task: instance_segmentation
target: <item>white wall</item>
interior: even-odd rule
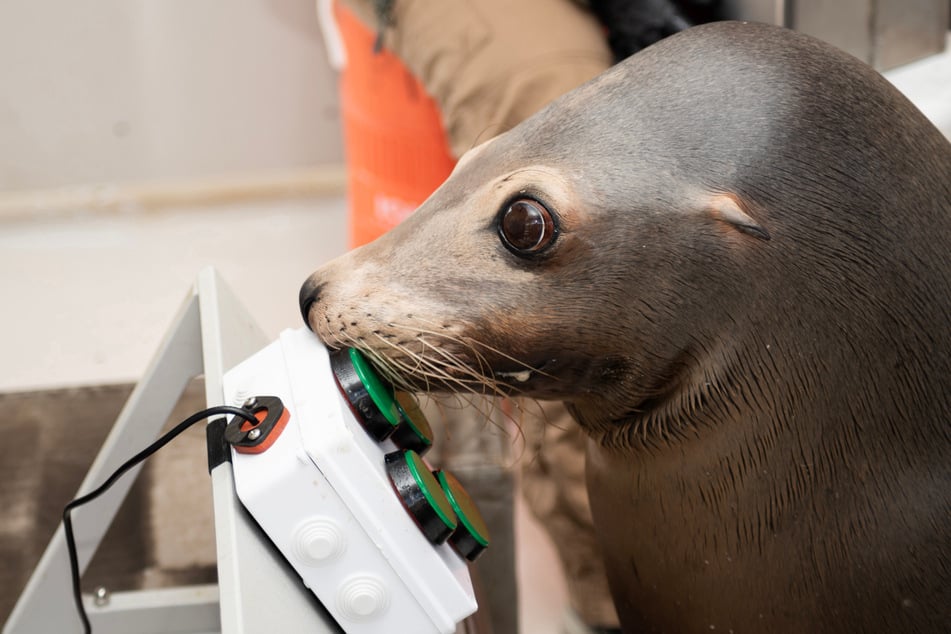
[[[328,66],[312,0],[5,0],[0,3],[0,192],[92,183],[161,180],[342,162],[335,75]]]

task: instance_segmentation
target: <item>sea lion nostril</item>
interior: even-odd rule
[[[308,278],[301,287],[299,294],[299,303],[303,320],[308,327],[311,328],[308,316],[311,308],[316,301],[318,301],[323,284],[315,282],[312,278]]]

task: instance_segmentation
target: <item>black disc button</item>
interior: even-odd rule
[[[450,473],[444,470],[440,470],[435,473],[436,477],[447,497],[458,519],[458,527],[448,539],[449,543],[459,555],[470,561],[474,561],[489,545],[490,540],[488,528],[480,512],[472,499],[459,481]]]
[[[445,493],[433,473],[419,455],[414,450],[399,450],[385,455],[385,462],[387,473],[404,506],[429,541],[434,544],[443,544],[458,527],[458,519]]]

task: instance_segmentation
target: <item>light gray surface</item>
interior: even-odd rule
[[[10,392],[36,388],[136,382],[200,269],[214,265],[242,302],[247,303],[267,336],[273,339],[282,329],[302,324],[296,297],[302,280],[321,263],[346,250],[344,198],[265,201],[244,205],[181,209],[157,213],[84,215],[25,223],[0,222],[0,294],[8,305],[0,335],[0,347],[7,362],[0,367],[0,391]]]
[[[294,0],[205,0],[201,2],[156,2],[152,0],[98,0],[93,4],[43,0],[5,0],[0,3],[0,75],[3,91],[0,101],[0,191],[57,187],[90,183],[162,181],[342,162],[342,150],[335,73],[329,68],[313,2]]]

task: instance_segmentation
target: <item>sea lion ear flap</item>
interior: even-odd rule
[[[753,237],[767,241],[771,239],[769,232],[751,217],[740,202],[733,194],[718,193],[709,197],[706,202],[706,209],[712,218],[730,225],[736,229]]]

